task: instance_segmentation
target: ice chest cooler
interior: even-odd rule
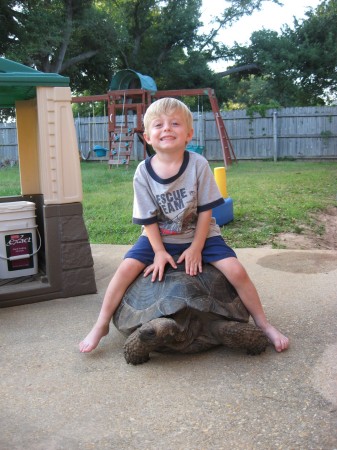
[[[36,217],[35,212],[36,208],[35,203],[26,201],[20,201],[16,202],[0,203],[0,279],[14,278],[19,277],[33,275],[38,272],[37,251],[38,253],[37,242],[37,234]]]

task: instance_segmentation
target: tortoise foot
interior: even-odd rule
[[[248,355],[258,355],[264,352],[269,344],[269,342],[267,338],[263,335],[255,339],[254,340],[254,341],[248,345],[247,346],[246,351]]]
[[[150,359],[148,350],[146,345],[143,345],[141,340],[139,338],[139,329],[137,329],[129,336],[125,343],[123,347],[125,360],[129,364],[137,365],[142,364],[146,362]]]
[[[269,343],[269,341],[262,331],[258,328],[251,324],[227,321],[220,321],[215,323],[212,330],[214,335],[222,345],[231,348],[241,348],[246,350],[247,354],[252,355],[258,355],[265,351]]]

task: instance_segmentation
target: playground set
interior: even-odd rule
[[[169,90],[157,90],[156,83],[152,78],[129,69],[125,69],[116,73],[112,78],[109,91],[105,94],[99,95],[76,97],[72,98],[72,103],[103,102],[107,105],[108,121],[108,133],[109,149],[97,145],[92,149],[100,156],[105,156],[105,151],[109,153],[108,165],[124,165],[128,166],[132,152],[135,134],[144,145],[144,158],[150,151],[143,139],[143,127],[142,118],[149,105],[154,101],[160,98],[166,97],[207,96],[210,102],[220,140],[225,166],[232,164],[236,157],[223,120],[221,116],[217,99],[214,90],[210,88]],[[201,149],[192,146],[188,149],[201,152]],[[117,124],[117,117],[122,118],[121,122]]]
[[[15,108],[17,129],[21,191],[21,195],[0,197],[0,307],[11,306],[60,298],[67,298],[96,292],[96,287],[91,250],[85,225],[83,220],[81,175],[76,136],[71,105],[71,95],[68,78],[52,73],[44,73],[7,59],[0,57],[0,108]]]

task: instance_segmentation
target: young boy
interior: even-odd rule
[[[109,333],[109,323],[127,288],[143,270],[145,276],[151,275],[152,282],[163,280],[165,264],[177,267],[172,256],[180,254],[177,264],[184,263],[187,274],[193,276],[202,271],[202,263],[210,263],[224,274],[235,288],[257,325],[270,340],[278,352],[286,350],[289,344],[288,338],[281,333],[267,321],[257,292],[247,273],[236,257],[235,253],[224,241],[212,215],[212,209],[223,202],[211,170],[206,159],[200,155],[185,151],[187,143],[191,141],[193,134],[193,117],[187,106],[178,100],[171,98],[163,98],[150,105],[144,117],[144,139],[155,149],[155,155],[140,163],[134,175],[134,197],[133,222],[142,225],[142,234],[136,243],[127,253],[108,286],[96,324],[79,346],[80,352],[89,352],[96,348],[101,338]]]

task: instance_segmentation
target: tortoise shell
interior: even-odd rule
[[[128,335],[132,333],[135,329],[156,318],[171,316],[185,308],[191,308],[198,311],[217,315],[221,318],[241,322],[248,322],[249,314],[234,288],[220,271],[209,264],[204,264],[202,273],[195,276],[191,276],[185,273],[185,263],[179,264],[176,270],[168,264],[162,281],[151,282],[151,275],[145,278],[142,274],[131,284],[125,293],[121,302],[113,317],[113,322],[118,330]]]

